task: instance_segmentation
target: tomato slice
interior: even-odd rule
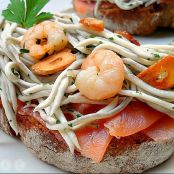
[[[162,113],[155,110],[144,103],[139,101],[134,101],[130,103],[125,109],[105,123],[105,127],[107,127],[111,136],[120,137],[128,136],[134,134],[143,130],[147,128],[154,123],[164,116],[166,115]]]
[[[104,127],[104,124],[101,120],[100,122],[96,122],[89,125],[83,128],[76,131],[76,133],[79,143],[81,147],[81,151],[80,151],[82,155],[88,158],[91,158],[95,163],[99,163],[103,158],[108,146],[110,143],[112,139],[112,138],[110,135],[108,130]]]
[[[167,117],[160,119],[160,120],[148,128],[143,131],[143,133],[144,133],[156,141],[168,140],[174,138],[174,119],[173,119],[169,117]]]

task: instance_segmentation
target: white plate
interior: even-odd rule
[[[63,172],[54,167],[51,166],[39,160],[34,156],[31,153],[23,144],[14,138],[12,138],[8,136],[1,131],[0,132],[0,173],[63,173]],[[151,43],[166,44],[171,42],[174,38],[174,33],[170,32],[158,31],[160,32],[157,32],[153,35],[145,38],[143,37],[138,37],[141,43],[146,43],[144,44]],[[46,10],[50,11],[55,12],[61,11],[71,7],[71,0],[51,0],[49,4],[47,5]],[[174,171],[174,155],[172,158],[163,164],[151,170],[150,169],[150,173],[173,173]],[[0,0],[0,11],[5,8],[9,1],[5,0]]]

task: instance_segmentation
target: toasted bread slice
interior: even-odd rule
[[[73,155],[69,150],[65,142],[61,136],[57,131],[52,131],[47,129],[44,122],[40,117],[38,113],[28,112],[20,110],[17,116],[17,121],[19,129],[20,138],[25,145],[39,158],[43,161],[55,166],[64,171],[76,173],[140,173],[156,166],[168,159],[174,151],[174,138],[166,141],[154,141],[143,134],[139,133],[134,135],[119,139],[114,138],[109,146],[102,162],[95,164],[90,159],[83,157],[78,151]],[[2,127],[4,131],[9,134],[9,126],[10,125],[6,124]],[[1,111],[0,119],[1,123],[5,117],[4,113],[2,118],[2,113]]]
[[[102,2],[100,6],[99,7],[98,13],[96,17],[103,20],[105,24],[106,28],[107,28],[111,30],[121,30],[126,31],[132,34],[141,35],[147,35],[152,33],[159,27],[165,27],[174,28],[174,1],[170,0],[165,0],[167,1],[162,0],[158,0],[158,3],[155,3],[147,7],[145,7],[141,6],[132,10],[123,10],[118,7],[114,4],[107,2]],[[86,3],[85,2],[81,0],[74,0],[74,6],[75,10],[80,17],[93,16],[94,16],[94,4],[93,2],[89,3],[90,2],[87,3],[86,8],[90,8],[90,10],[85,10],[88,12],[84,13],[85,12],[82,13],[77,9],[79,3],[81,6]],[[93,6],[93,12],[90,11]]]
[[[144,135],[139,133],[132,136],[127,137],[119,139],[114,138],[109,146],[102,162],[95,164],[91,160],[81,156],[77,151],[74,156],[69,150],[66,144],[58,132],[48,130],[38,119],[27,115],[18,115],[17,117],[21,139],[26,146],[39,158],[44,161],[55,166],[64,171],[76,173],[140,173],[158,165],[166,160],[171,156],[174,151],[174,141],[173,139],[166,141],[156,142],[150,139]]]

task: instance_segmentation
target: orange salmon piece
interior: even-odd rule
[[[157,141],[168,140],[172,138],[174,138],[174,119],[173,119],[169,117],[167,117],[160,119],[160,120],[142,132],[144,133],[154,140]]]
[[[108,146],[110,143],[112,139],[108,131],[104,126],[102,122],[100,120],[100,123],[92,123],[89,125],[83,128],[76,131],[76,133],[81,149],[81,154],[86,157],[92,159],[95,163],[99,163],[103,158]]]
[[[97,120],[99,121],[95,121],[95,123],[92,123],[80,129],[75,131],[76,134],[81,148],[81,151],[80,151],[82,155],[93,160],[94,162],[98,163],[102,160],[107,148],[110,143],[112,139],[107,128],[104,127],[104,124],[106,120]],[[83,104],[73,103],[69,106],[77,111],[82,114],[87,114],[94,113],[103,108],[104,106],[105,105],[101,105],[93,104],[95,105],[89,104]]]
[[[144,103],[139,101],[133,101],[122,111],[114,117],[112,118],[104,124],[106,128],[108,128],[111,136],[119,137],[123,137],[131,135],[141,131],[147,128],[154,123],[164,116],[165,114],[162,113],[155,110]]]

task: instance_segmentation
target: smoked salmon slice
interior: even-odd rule
[[[102,160],[105,153],[112,139],[112,138],[110,135],[108,130],[104,127],[104,123],[100,122],[101,123],[93,123],[81,129],[76,131],[76,135],[78,139],[81,149],[81,151],[80,151],[82,155],[88,158],[91,158],[95,163],[99,163]]]
[[[109,133],[108,129],[104,127],[105,120],[98,120],[100,121],[95,121],[95,122],[88,125],[81,129],[80,129],[75,132],[79,142],[81,149],[81,154],[86,157],[92,159],[95,163],[99,163],[103,158],[108,146],[110,143],[112,139],[112,138]],[[71,104],[71,108],[75,109],[77,111],[82,114],[88,114],[96,112],[104,107],[104,105],[97,105],[85,104],[81,104],[73,103],[75,104]]]
[[[160,119],[160,120],[142,132],[147,135],[151,138],[156,141],[168,140],[172,138],[174,138],[174,119],[173,119],[169,117],[167,117]]]
[[[165,114],[162,113],[155,110],[144,103],[139,101],[133,101],[122,111],[114,117],[112,118],[104,124],[106,128],[108,128],[111,136],[120,137],[128,136],[134,134],[143,130],[147,128],[154,123],[164,116]]]

